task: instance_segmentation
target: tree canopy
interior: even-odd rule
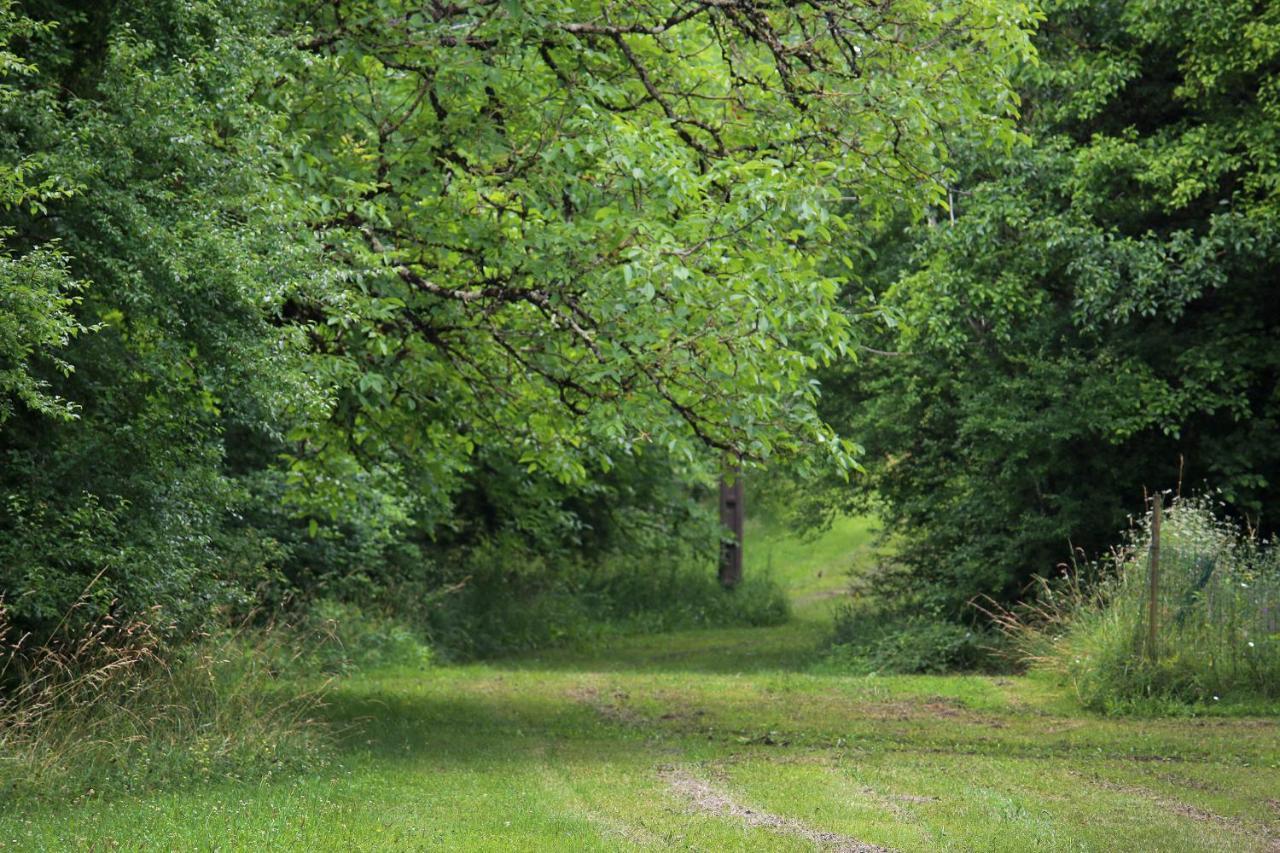
[[[1040,62],[1020,69],[1021,129],[1031,142],[1008,153],[965,149],[947,209],[904,229],[905,217],[881,235],[878,259],[849,295],[859,311],[883,312],[894,321],[875,346],[897,357],[875,357],[827,387],[832,419],[867,444],[872,486],[898,524],[912,531],[904,554],[919,580],[931,580],[929,599],[953,613],[977,593],[1014,600],[1033,574],[1050,574],[1060,563],[1102,555],[1143,504],[1144,491],[1211,489],[1254,526],[1275,529],[1269,511],[1280,485],[1278,304],[1274,297],[1278,225],[1276,9],[1258,15],[1253,3],[1071,2],[1052,2],[1036,40]]]
[[[0,164],[4,176],[0,310],[0,562],[9,567],[0,588],[13,618],[39,634],[86,595],[90,611],[135,614],[158,605],[161,621],[191,628],[217,606],[403,570],[425,585],[443,581],[427,556],[437,543],[510,523],[532,540],[598,541],[615,523],[598,508],[603,496],[634,509],[732,458],[760,461],[786,457],[847,469],[854,450],[817,416],[813,368],[843,357],[857,331],[837,307],[839,262],[885,212],[939,201],[953,132],[966,127],[997,143],[1012,143],[1010,68],[1028,58],[1029,7],[992,0],[915,0],[891,4],[701,0],[643,3],[176,0],[145,4],[64,0],[0,3]],[[673,531],[684,503],[666,499],[646,516]]]
[[[965,124],[1010,142],[1007,66],[1027,50],[1020,24],[1030,13],[1001,3],[775,4],[683,1],[646,4],[468,3],[454,5],[347,2],[321,5],[307,15],[289,111],[306,141],[290,152],[290,169],[305,189],[328,256],[350,276],[320,333],[320,350],[339,354],[350,392],[339,405],[340,426],[398,459],[431,460],[433,480],[479,445],[508,444],[521,462],[571,482],[649,444],[691,464],[708,449],[756,461],[820,450],[825,464],[850,465],[849,447],[815,416],[812,370],[845,354],[852,330],[834,304],[839,282],[826,267],[861,229],[844,215],[851,194],[871,209],[935,200],[945,168],[947,130]]]

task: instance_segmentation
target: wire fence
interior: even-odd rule
[[[1280,692],[1280,550],[1216,517],[1206,500],[1177,501],[1165,511],[1157,504],[1153,509],[1146,548],[1135,554],[1123,581],[1136,634],[1132,648],[1145,665],[1180,681],[1191,677],[1203,690],[1228,691],[1244,685],[1270,686],[1269,692]]]

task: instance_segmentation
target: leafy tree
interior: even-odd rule
[[[38,363],[45,360],[65,373],[72,367],[56,355],[82,327],[73,316],[77,285],[68,274],[65,256],[54,243],[37,244],[15,258],[10,247],[14,229],[0,230],[4,248],[0,258],[0,425],[13,415],[18,402],[33,411],[62,418],[73,416],[73,406],[51,394],[48,383],[40,377]],[[73,188],[58,175],[43,173],[49,158],[44,152],[28,151],[0,164],[0,205],[7,211],[24,210],[30,214],[46,213],[48,204],[69,195]],[[32,97],[24,92],[22,83],[39,69],[8,48],[15,39],[35,37],[48,29],[6,5],[0,7],[0,110],[48,108],[49,91]]]
[[[944,129],[962,123],[1008,139],[1006,66],[1025,53],[1025,7],[993,2],[864,4],[741,2],[419,4],[341,0],[300,6],[309,30],[288,91],[304,144],[294,149],[290,169],[310,195],[315,226],[350,284],[320,309],[316,335],[339,396],[330,424],[341,439],[318,432],[294,469],[316,500],[343,503],[327,451],[336,448],[340,466],[358,458],[368,470],[390,470],[417,495],[450,495],[477,448],[503,448],[524,468],[577,483],[650,446],[688,469],[725,454],[755,461],[790,454],[848,467],[852,449],[817,418],[812,369],[843,356],[850,326],[836,306],[837,280],[821,266],[863,227],[840,214],[850,193],[873,209],[935,197],[945,164]]]
[[[1280,256],[1276,116],[1279,109],[1277,9],[1246,2],[1103,3],[1053,2],[1036,42],[1041,60],[1018,74],[1024,103],[1022,129],[1032,141],[1008,154],[967,153],[967,169],[930,221],[884,232],[878,268],[849,293],[858,311],[876,312],[892,321],[856,373],[847,370],[831,416],[867,443],[873,487],[897,528],[907,533],[904,555],[915,590],[928,580],[927,601],[955,613],[975,594],[1015,598],[1028,578],[1071,559],[1073,546],[1098,556],[1141,507],[1144,490],[1211,487],[1256,525],[1275,526],[1263,509],[1280,497],[1280,361],[1274,279]]]
[[[274,19],[252,3],[175,2],[149,4],[71,2],[3,5],[5,87],[0,92],[0,160],[6,178],[0,328],[0,592],[13,620],[38,634],[52,628],[82,594],[86,618],[111,609],[128,616],[158,605],[160,621],[189,627],[260,568],[269,547],[235,522],[243,485],[227,457],[228,435],[267,444],[318,406],[320,395],[300,369],[303,339],[277,312],[316,268],[310,234],[300,227],[280,165],[280,122],[256,97],[291,42],[264,35]]]
[[[716,469],[726,455],[755,461],[789,454],[847,468],[852,448],[818,419],[812,369],[845,353],[852,331],[836,305],[838,280],[825,269],[866,225],[841,214],[850,196],[875,212],[937,199],[950,129],[966,124],[1009,142],[1007,65],[1026,54],[1026,7],[988,0],[909,0],[891,5],[690,0],[644,5],[479,2],[443,5],[380,0],[174,0],[148,2],[0,2],[0,237],[6,242],[0,264],[0,594],[23,628],[46,633],[78,599],[85,615],[161,608],[157,617],[187,628],[262,582],[363,594],[394,579],[449,580],[423,556],[514,531],[546,552],[623,542],[604,498],[627,510],[666,500],[668,507],[632,515],[670,532],[689,521],[683,484]]]

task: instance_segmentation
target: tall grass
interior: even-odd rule
[[[1032,667],[1059,673],[1076,691],[1084,705],[1105,710],[1124,710],[1151,703],[1250,703],[1280,699],[1280,546],[1265,542],[1215,515],[1207,499],[1176,500],[1165,515],[1160,538],[1157,593],[1152,607],[1150,517],[1127,545],[1085,582],[1073,571],[1057,582],[1043,582],[1038,600],[1013,612],[997,611],[996,619]],[[1149,641],[1154,614],[1156,643]]]
[[[178,648],[165,647],[155,626],[143,620],[121,623],[107,616],[88,625],[76,624],[73,611],[63,623],[76,626],[35,647],[15,632],[0,605],[0,803],[30,797],[53,797],[69,800],[115,792],[210,779],[267,778],[284,769],[313,764],[321,754],[325,733],[313,716],[322,688],[304,688],[284,674],[289,661],[296,658],[295,637],[281,630],[224,630]]]

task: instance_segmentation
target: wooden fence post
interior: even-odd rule
[[[1163,497],[1157,492],[1153,497],[1153,508],[1151,526],[1151,538],[1148,571],[1148,621],[1147,654],[1150,662],[1154,663],[1158,656],[1158,617],[1160,535]]]

